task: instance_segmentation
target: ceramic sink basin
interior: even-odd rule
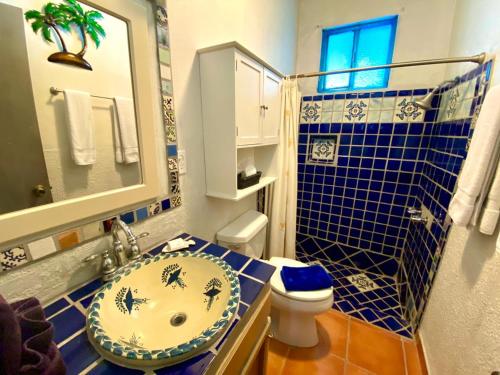
[[[87,330],[90,340],[99,353],[109,360],[123,366],[135,368],[157,368],[183,361],[205,350],[216,341],[229,326],[236,312],[240,296],[239,280],[234,270],[223,259],[204,253],[194,253],[187,251],[167,254],[161,254],[137,263],[105,285],[98,291],[89,308],[87,318]]]

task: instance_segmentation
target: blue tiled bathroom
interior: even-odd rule
[[[357,375],[500,375],[500,297],[500,85],[496,64],[500,42],[500,3],[496,0],[224,0],[0,0],[0,259],[0,375],[216,375]]]

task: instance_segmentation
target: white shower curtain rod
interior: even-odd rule
[[[479,64],[483,64],[486,60],[487,56],[484,52],[477,55],[469,56],[465,57],[447,58],[423,60],[419,60],[406,62],[400,62],[382,65],[361,67],[338,70],[297,74],[288,75],[287,78],[293,79],[304,78],[328,75],[373,70],[391,68],[395,68],[416,66],[425,65],[446,64],[450,63],[473,62]]]

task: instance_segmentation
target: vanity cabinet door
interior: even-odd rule
[[[279,139],[279,131],[281,119],[281,97],[280,93],[281,85],[281,79],[276,75],[267,69],[264,70],[263,91],[263,108],[262,137],[262,142],[268,144],[278,143]]]
[[[235,110],[236,124],[237,146],[259,144],[261,140],[261,129],[262,107],[261,109],[262,96],[263,67],[252,60],[237,53],[236,57],[235,90]]]

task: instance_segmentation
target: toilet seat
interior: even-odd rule
[[[279,257],[272,257],[268,262],[277,268],[276,269],[272,276],[270,281],[272,290],[274,292],[292,300],[307,302],[323,301],[331,298],[333,292],[333,288],[324,289],[313,291],[295,291],[291,292],[286,290],[280,275],[281,270],[283,266],[296,267],[302,267],[307,266],[307,264],[291,259]]]

